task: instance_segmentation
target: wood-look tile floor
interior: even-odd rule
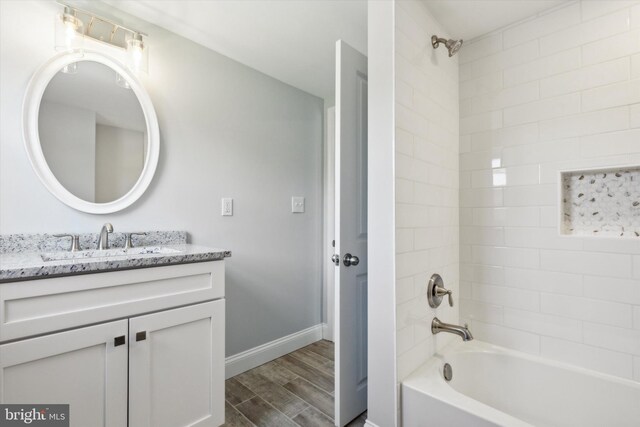
[[[333,342],[322,340],[229,379],[225,382],[226,410],[226,427],[333,427],[334,401],[334,347]],[[348,425],[348,427],[363,427],[366,420],[366,412]]]

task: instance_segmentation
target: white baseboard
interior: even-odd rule
[[[323,339],[334,342],[333,336],[333,332],[329,326],[328,323],[323,323],[322,326],[322,335]]]
[[[323,325],[319,324],[314,326],[256,347],[226,358],[225,361],[225,378],[229,378],[256,367],[322,339],[323,335]]]
[[[367,420],[364,427],[378,427],[377,425],[373,423],[368,420]]]

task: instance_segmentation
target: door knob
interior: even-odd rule
[[[343,259],[343,262],[346,267],[353,266],[357,266],[359,263],[359,258],[356,256],[349,253],[346,253]]]
[[[340,258],[338,254],[333,254],[331,258],[331,261],[337,266],[339,266],[340,260]]]

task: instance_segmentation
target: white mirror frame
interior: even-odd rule
[[[106,214],[116,212],[126,208],[139,199],[151,183],[158,163],[160,147],[158,121],[152,102],[144,87],[137,77],[117,60],[96,52],[86,51],[82,54],[76,52],[57,55],[43,65],[34,75],[30,81],[25,96],[23,110],[23,136],[28,157],[35,172],[44,185],[54,196],[67,205],[79,211],[95,214]],[[42,98],[46,88],[53,77],[64,67],[72,63],[90,61],[101,63],[112,69],[124,77],[137,97],[144,114],[147,131],[147,154],[141,175],[133,187],[119,199],[105,203],[95,203],[84,200],[69,192],[56,178],[48,165],[41,147],[39,135],[39,111]]]

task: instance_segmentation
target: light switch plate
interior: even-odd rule
[[[305,211],[305,198],[303,197],[292,197],[292,205],[291,210],[292,208],[292,213],[304,213]]]
[[[222,198],[222,207],[221,212],[222,216],[233,216],[233,199],[231,198]]]

